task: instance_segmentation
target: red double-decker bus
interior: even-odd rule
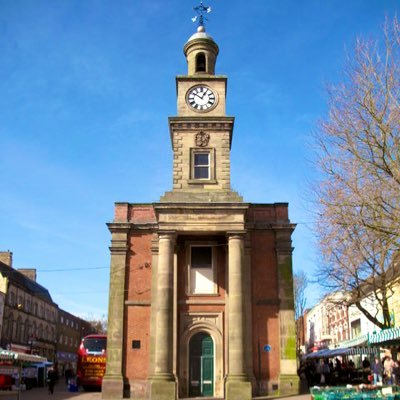
[[[105,373],[106,365],[106,359],[107,337],[106,335],[92,334],[83,338],[78,351],[77,374],[77,384],[81,386],[86,390],[93,388],[101,388],[102,380]]]

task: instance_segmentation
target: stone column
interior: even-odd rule
[[[279,312],[280,332],[280,383],[279,388],[280,394],[287,395],[299,393],[299,379],[297,374],[296,351],[296,333],[294,313],[294,299],[293,284],[292,261],[292,249],[291,235],[294,229],[295,225],[287,224],[289,225],[274,226],[276,242],[277,272],[278,274],[278,292],[280,308]]]
[[[151,400],[175,400],[176,396],[176,388],[175,377],[173,373],[173,262],[175,235],[173,232],[159,232],[159,250],[158,255],[157,278],[153,282],[157,286],[152,288],[152,313],[155,313],[154,320],[155,324],[154,359],[154,366],[153,373],[150,379]]]
[[[112,234],[111,245],[110,249],[111,255],[110,278],[108,321],[107,346],[107,356],[106,373],[103,379],[102,386],[102,399],[114,399],[123,398],[124,387],[123,366],[123,342],[125,302],[125,288],[126,266],[127,261],[129,224],[118,224],[107,224]]]
[[[252,385],[252,391],[254,392],[257,386],[253,367],[253,334],[252,327],[253,329],[252,298],[252,286],[251,281],[252,277],[251,264],[251,244],[250,235],[246,235],[244,243],[244,275],[245,311],[244,313],[245,317],[245,358],[247,375]]]
[[[246,319],[244,314],[246,302],[244,264],[244,233],[228,233],[228,338],[228,374],[226,380],[226,400],[251,400],[252,396],[251,384],[246,369],[246,353],[245,349],[246,341],[246,329],[245,327]]]

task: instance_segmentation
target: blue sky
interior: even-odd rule
[[[0,249],[13,251],[15,268],[38,268],[38,282],[48,288],[54,300],[65,310],[83,316],[99,316],[106,314],[108,301],[110,235],[105,223],[112,221],[114,201],[153,202],[172,186],[172,155],[166,118],[176,115],[175,75],[187,73],[182,47],[197,27],[190,21],[197,1],[101,0],[0,0]],[[227,113],[236,117],[232,153],[232,187],[243,195],[246,201],[262,203],[289,202],[291,221],[299,224],[293,238],[295,271],[303,270],[311,277],[317,261],[309,211],[312,206],[307,191],[310,183],[317,175],[312,164],[311,134],[327,111],[325,83],[340,81],[346,52],[351,50],[357,35],[368,38],[379,36],[385,16],[393,17],[400,6],[396,0],[271,0],[233,1],[211,0],[205,3],[213,8],[206,28],[221,48],[215,72],[228,75]],[[315,301],[317,289],[309,288],[309,306]]]

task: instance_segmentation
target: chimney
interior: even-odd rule
[[[0,263],[1,261],[4,265],[5,264],[11,268],[12,268],[12,257],[13,253],[9,251],[0,251]]]
[[[17,269],[18,271],[31,280],[35,281],[36,283],[36,269]]]

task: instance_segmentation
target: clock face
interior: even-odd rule
[[[213,91],[209,87],[205,86],[195,86],[189,90],[187,97],[187,101],[190,106],[194,109],[200,111],[206,111],[213,107],[216,103],[216,97]]]

